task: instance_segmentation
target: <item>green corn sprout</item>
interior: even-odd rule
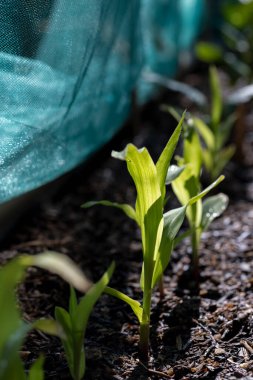
[[[44,357],[40,356],[31,367],[27,375],[18,353],[27,334],[32,329],[37,329],[48,334],[57,336],[64,340],[65,334],[59,323],[51,319],[41,319],[29,324],[23,321],[20,314],[20,310],[17,307],[17,303],[15,295],[15,287],[24,279],[25,271],[28,266],[37,266],[50,271],[59,275],[66,280],[73,286],[82,291],[86,291],[92,285],[85,277],[77,266],[68,258],[64,255],[53,252],[47,252],[33,256],[24,255],[12,260],[0,269],[0,306],[1,310],[0,317],[1,332],[0,337],[0,379],[5,380],[9,379],[14,380],[44,380],[44,373],[43,369]]]
[[[183,150],[183,158],[178,158],[179,167],[175,166],[174,171],[184,168],[183,172],[176,179],[172,181],[172,187],[175,194],[182,205],[188,204],[189,200],[201,191],[201,184],[202,150],[198,135],[194,128],[189,125],[185,134]],[[192,249],[192,253],[193,271],[195,276],[195,280],[198,281],[199,277],[199,246],[202,232],[207,229],[211,222],[217,217],[221,215],[226,208],[228,203],[228,197],[224,194],[220,193],[220,194],[207,198],[203,203],[201,199],[187,208],[186,214],[190,229]],[[211,188],[217,186],[221,179],[221,177],[212,183]]]
[[[234,112],[226,116],[227,111],[226,107],[234,106],[247,101],[252,97],[253,91],[253,86],[247,86],[222,100],[221,88],[217,70],[214,66],[209,69],[209,76],[211,105],[210,108],[206,96],[198,90],[181,82],[173,81],[167,79],[154,73],[150,73],[144,77],[153,83],[162,84],[172,90],[183,94],[200,107],[206,115],[205,120],[196,116],[192,116],[192,122],[199,134],[203,143],[202,151],[204,166],[212,181],[221,173],[223,169],[231,159],[235,152],[235,145],[226,145],[231,134],[231,130],[235,123],[236,117]],[[178,121],[181,118],[171,108],[165,105],[161,108],[172,113]]]
[[[148,356],[151,302],[152,291],[161,278],[165,269],[168,264],[175,239],[184,219],[187,207],[196,202],[209,191],[211,187],[193,198],[186,204],[181,207],[169,211],[164,213],[164,206],[166,202],[166,184],[170,179],[171,173],[168,173],[171,159],[180,136],[182,123],[184,119],[184,114],[155,165],[146,148],[138,149],[133,144],[128,144],[122,152],[112,152],[113,157],[126,161],[128,170],[134,182],[137,193],[135,208],[127,204],[120,204],[108,201],[88,202],[82,206],[86,208],[96,205],[112,206],[121,209],[127,216],[136,221],[141,231],[143,258],[143,263],[140,283],[143,291],[143,296],[142,305],[137,301],[112,288],[106,287],[105,292],[122,300],[129,304],[138,319],[140,326],[140,337],[139,348],[142,359],[147,360]],[[180,174],[181,169],[176,173],[171,174],[174,179]]]
[[[62,338],[62,342],[66,356],[71,375],[74,380],[82,380],[85,372],[85,356],[83,343],[86,329],[89,317],[94,305],[107,286],[114,270],[115,265],[113,262],[111,265],[99,281],[91,286],[87,293],[81,299],[78,304],[76,294],[72,286],[71,289],[69,307],[68,311],[60,307],[55,307],[55,318],[62,327],[65,334]]]
[[[223,103],[219,79],[216,68],[211,66],[209,73],[211,93],[211,104],[210,121],[208,124],[198,117],[192,117],[193,124],[204,142],[204,146],[202,148],[203,161],[207,171],[209,174],[212,181],[219,175],[230,160],[234,154],[236,148],[232,145],[225,146],[230,135],[230,132],[234,122],[234,115],[232,115],[222,122]]]

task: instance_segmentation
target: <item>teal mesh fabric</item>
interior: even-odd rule
[[[103,144],[108,141],[126,118],[129,110],[131,93],[140,77],[141,71],[148,68],[154,71],[170,75],[175,74],[179,53],[188,49],[196,35],[202,10],[201,0],[34,0],[0,0],[0,79],[1,85],[0,102],[0,203],[36,188],[54,179],[78,165]]]

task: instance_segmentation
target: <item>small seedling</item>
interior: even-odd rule
[[[85,333],[89,317],[95,304],[109,282],[115,267],[114,262],[111,265],[99,281],[93,285],[81,299],[78,304],[75,290],[71,287],[69,306],[69,310],[68,311],[60,307],[56,307],[55,312],[55,318],[62,327],[65,334],[62,338],[62,342],[66,356],[70,372],[73,380],[82,380],[85,372],[85,358],[84,345],[83,345]]]
[[[149,74],[147,77],[148,80],[166,87],[173,91],[181,93],[197,105],[205,117],[192,116],[192,121],[201,138],[203,144],[202,152],[204,165],[209,176],[212,182],[223,170],[223,169],[231,159],[235,152],[235,147],[233,144],[227,145],[229,139],[231,134],[231,131],[235,124],[238,116],[235,112],[231,112],[231,107],[248,101],[253,94],[253,86],[247,86],[223,99],[222,95],[220,82],[216,68],[212,66],[209,71],[210,97],[210,105],[205,95],[201,92],[193,87],[180,82],[169,80],[154,73]],[[169,107],[165,105],[161,108],[168,111]],[[235,145],[240,149],[239,143]],[[178,116],[176,119],[179,120]]]
[[[211,106],[210,119],[209,123],[206,123],[201,119],[197,117],[192,117],[193,124],[204,142],[204,146],[202,148],[203,161],[207,171],[209,174],[212,181],[220,174],[232,157],[235,151],[235,147],[232,145],[225,146],[228,140],[234,121],[234,115],[232,115],[222,122],[222,116],[223,104],[219,79],[216,68],[211,66],[209,73],[211,92]]]
[[[178,159],[179,168],[175,165],[175,171],[178,170],[183,167],[184,169],[180,176],[172,181],[172,188],[180,203],[183,205],[187,204],[191,198],[198,194],[201,190],[201,179],[202,157],[201,146],[198,135],[193,127],[185,125],[187,129],[184,134],[183,157]],[[202,233],[207,229],[212,221],[223,213],[228,204],[228,198],[225,194],[221,193],[220,194],[207,198],[204,202],[200,199],[194,204],[190,205],[187,209],[186,214],[190,229],[191,242],[192,248],[192,264],[195,281],[198,282],[199,278],[199,247]],[[219,181],[215,181],[211,186],[213,187],[217,185]]]
[[[77,266],[68,258],[64,255],[53,252],[46,252],[35,256],[23,255],[11,261],[0,269],[0,306],[1,310],[0,319],[1,330],[0,339],[0,380],[43,380],[44,376],[43,367],[44,359],[41,355],[31,367],[27,375],[19,355],[19,352],[26,335],[33,329],[37,329],[48,334],[57,336],[63,339],[65,335],[59,323],[51,319],[41,319],[31,323],[24,322],[21,317],[17,304],[15,293],[15,288],[24,278],[27,267],[32,266],[37,266],[50,271],[59,275],[81,291],[85,291],[89,288],[91,284],[85,277]]]
[[[186,204],[179,208],[164,212],[164,206],[166,202],[166,182],[170,173],[169,168],[171,159],[180,136],[182,123],[184,119],[184,114],[159,158],[156,164],[155,164],[146,148],[138,149],[132,144],[128,144],[122,152],[112,152],[113,157],[126,161],[128,170],[135,184],[137,195],[135,208],[127,204],[120,204],[108,201],[88,202],[82,206],[86,208],[97,204],[116,207],[122,210],[127,216],[136,221],[141,231],[143,258],[143,263],[140,283],[143,291],[143,296],[142,305],[137,301],[114,289],[107,287],[104,291],[124,301],[129,304],[140,322],[140,338],[139,347],[141,356],[143,360],[147,360],[148,356],[150,322],[151,302],[152,291],[162,276],[168,264],[173,247],[174,241],[184,219],[187,207],[195,203],[209,191],[211,187],[203,192],[194,197]],[[181,168],[178,173],[173,172],[173,178],[180,174]],[[220,182],[221,178],[216,182]]]
[[[253,33],[252,28],[253,16],[253,5],[252,1],[236,1],[226,0],[228,1],[223,1],[221,6],[219,6],[221,10],[222,21],[218,22],[215,28],[220,34],[219,43],[211,41],[199,41],[195,46],[195,53],[198,59],[209,64],[219,64],[229,75],[232,81],[241,81],[242,79],[248,83],[252,81],[252,70],[253,56],[252,51]]]

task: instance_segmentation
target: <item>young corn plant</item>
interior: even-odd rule
[[[209,78],[211,93],[211,105],[209,122],[205,123],[200,117],[192,117],[193,123],[201,138],[204,144],[202,147],[202,154],[205,167],[212,181],[219,175],[235,153],[235,149],[234,145],[225,146],[230,136],[231,130],[234,124],[235,118],[233,114],[232,114],[223,121],[222,119],[223,109],[223,103],[219,78],[215,67],[214,66],[209,69]]]
[[[143,263],[140,283],[143,291],[143,295],[142,304],[115,289],[107,287],[105,292],[122,300],[129,304],[138,319],[140,326],[140,337],[139,346],[140,354],[143,360],[147,361],[148,357],[150,321],[151,303],[151,297],[154,288],[161,278],[165,269],[168,264],[173,247],[174,241],[184,219],[187,207],[195,203],[209,191],[212,187],[191,198],[188,203],[176,209],[164,212],[164,206],[166,202],[166,180],[168,181],[180,174],[182,168],[176,173],[169,170],[170,162],[179,138],[184,117],[184,114],[178,125],[164,149],[156,164],[155,164],[146,148],[138,149],[132,144],[128,144],[122,152],[112,152],[112,157],[125,161],[129,172],[135,184],[137,195],[135,208],[127,204],[120,204],[104,200],[96,202],[87,202],[82,206],[86,208],[96,205],[112,206],[121,209],[125,214],[136,222],[141,231],[143,258]],[[221,177],[216,183],[223,179]]]
[[[227,145],[229,139],[231,134],[231,131],[235,124],[238,115],[231,111],[231,107],[248,101],[249,92],[253,92],[253,90],[246,87],[237,93],[235,93],[223,99],[222,97],[220,81],[218,75],[217,70],[214,66],[209,69],[210,99],[210,105],[205,95],[197,89],[179,82],[173,81],[173,87],[171,81],[156,74],[149,74],[148,78],[154,83],[163,84],[171,90],[182,93],[194,103],[198,106],[204,116],[201,118],[196,116],[192,116],[193,124],[201,138],[203,144],[202,151],[204,165],[207,173],[213,182],[231,159],[235,152],[235,147],[233,144]],[[166,105],[161,108],[168,111],[169,107]],[[176,117],[177,121],[180,118]]]
[[[85,373],[85,362],[84,341],[85,333],[89,317],[95,304],[109,282],[114,270],[115,265],[113,262],[105,273],[97,283],[93,284],[86,294],[82,297],[79,303],[78,303],[75,291],[72,286],[71,288],[69,304],[69,309],[68,311],[60,307],[55,307],[55,319],[62,327],[64,334],[61,338],[71,375],[74,380],[82,380]]]
[[[202,149],[198,135],[194,128],[185,123],[186,130],[184,134],[183,153],[183,157],[178,159],[179,167],[175,166],[174,172],[184,167],[184,169],[180,175],[172,181],[172,189],[179,201],[183,205],[187,205],[192,197],[196,196],[201,190]],[[186,215],[190,229],[189,233],[191,237],[192,253],[192,265],[195,281],[198,282],[199,278],[199,247],[202,233],[207,229],[212,221],[223,213],[228,204],[228,198],[225,194],[221,193],[217,195],[208,197],[203,203],[201,198],[196,203],[189,205],[186,211]],[[221,179],[217,179],[211,186],[212,187],[217,186]]]
[[[23,321],[16,302],[15,290],[17,286],[24,278],[26,268],[32,265],[47,269],[59,275],[65,279],[71,284],[84,292],[90,285],[78,267],[69,259],[65,256],[57,253],[49,252],[35,256],[23,255],[11,261],[0,269],[0,306],[1,310],[0,319],[1,330],[0,339],[0,379],[5,380],[9,379],[14,380],[44,380],[44,374],[43,367],[44,359],[41,355],[31,367],[29,373],[26,373],[24,366],[19,356],[19,352],[26,335],[32,329],[38,329],[48,334],[58,336],[64,338],[64,333],[60,325],[53,320],[49,319],[41,319],[29,324]]]

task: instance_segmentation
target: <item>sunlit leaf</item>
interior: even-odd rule
[[[136,217],[136,213],[134,209],[134,208],[127,204],[120,204],[115,202],[111,202],[106,200],[103,200],[99,201],[89,201],[82,205],[83,208],[87,208],[92,207],[96,205],[100,205],[112,207],[117,208],[121,210],[130,218],[138,222]]]
[[[141,322],[143,309],[142,308],[140,302],[134,300],[123,293],[117,290],[107,286],[104,291],[105,293],[110,295],[123,301],[129,305],[138,319],[139,322]]]
[[[220,194],[207,198],[203,203],[203,208],[201,226],[202,230],[207,230],[209,226],[213,220],[221,215],[227,207],[228,205],[229,199],[226,194],[221,193]]]
[[[170,257],[173,246],[173,242],[184,220],[187,206],[183,206],[176,209],[171,210],[164,214],[164,225],[162,238],[160,246],[158,251],[158,255],[156,261],[152,281],[152,287],[154,287],[166,268],[169,262]]]
[[[161,191],[162,198],[164,199],[165,195],[165,182],[170,162],[174,152],[180,136],[183,122],[185,117],[185,112],[184,112],[177,126],[165,147],[160,156],[156,164],[157,173]]]
[[[218,185],[218,184],[224,180],[224,175],[220,175],[218,179],[211,184],[200,193],[194,197],[189,200],[188,205],[191,205],[197,201],[202,198]]]
[[[159,246],[157,239],[162,216],[163,205],[156,167],[146,148],[139,150],[133,145],[129,144],[127,147],[126,161],[128,170],[135,184],[137,193],[136,206],[136,213],[141,229],[143,249],[144,262],[145,280],[151,283],[153,267],[153,258],[156,254],[156,247]]]
[[[180,167],[176,165],[171,165],[168,170],[165,182],[166,185],[172,184],[170,183],[177,178],[178,178],[185,168],[185,166],[180,166]]]
[[[81,292],[86,292],[90,288],[92,283],[88,280],[79,267],[67,256],[56,252],[50,251],[46,251],[42,253],[34,256],[28,255],[24,255],[19,258],[24,266],[36,266],[49,271],[60,276],[66,281]]]
[[[196,131],[193,127],[189,126],[188,128],[187,135],[184,139],[184,144],[183,153],[184,163],[186,164],[191,164],[192,174],[197,178],[201,177],[200,176],[202,165],[202,148],[201,146],[199,137]]]
[[[215,146],[215,140],[214,136],[211,131],[209,127],[204,122],[204,121],[199,118],[195,117],[192,117],[193,123],[200,135],[203,139],[208,149],[213,150]]]

